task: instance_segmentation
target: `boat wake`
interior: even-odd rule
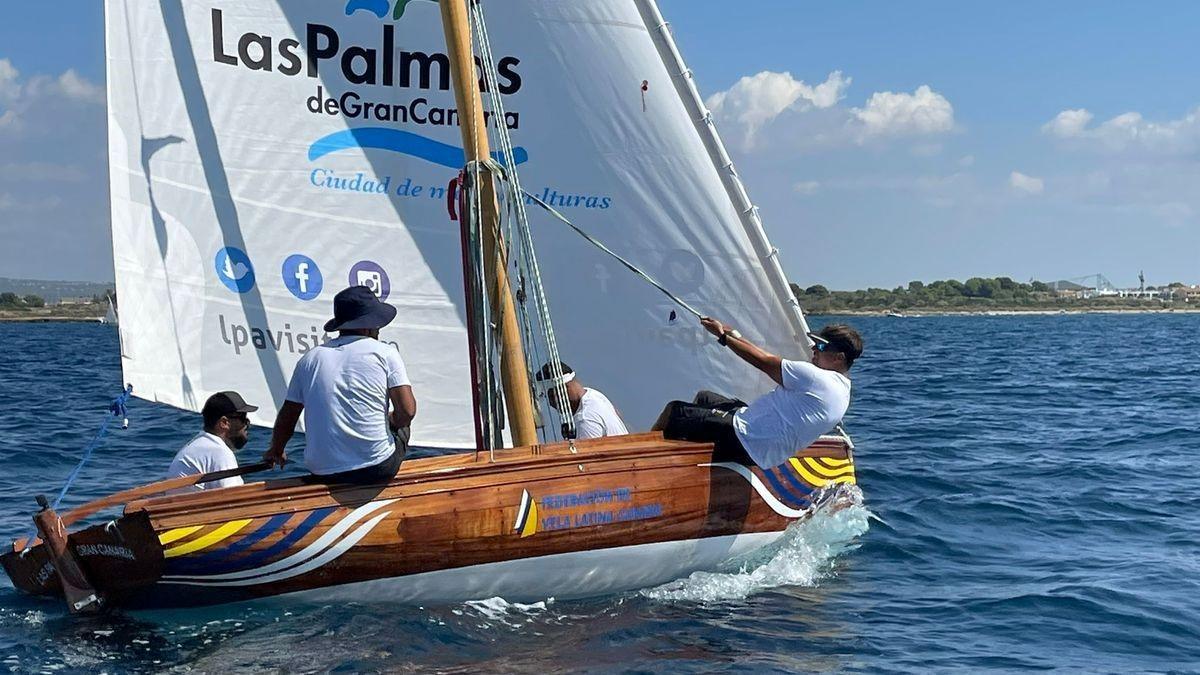
[[[721,572],[696,572],[688,577],[639,592],[643,596],[657,601],[676,602],[715,603],[741,600],[760,592],[782,586],[814,586],[835,573],[835,562],[840,555],[859,547],[858,538],[867,532],[873,514],[863,505],[861,492],[854,486],[842,486],[841,492],[807,520],[792,524],[781,538],[769,546],[727,563]]]
[[[484,600],[472,601],[464,603],[461,608],[451,610],[454,615],[468,618],[475,616],[486,621],[502,623],[514,628],[521,626],[540,616],[556,601],[552,597],[539,602],[527,604],[523,603],[511,602],[499,597],[495,597]]]

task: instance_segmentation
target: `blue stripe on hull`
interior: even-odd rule
[[[168,561],[169,574],[182,574],[194,572],[210,572],[218,563],[232,563],[231,558],[252,546],[276,531],[292,516],[288,512],[271,517],[262,527],[225,548],[198,556],[190,556]]]
[[[292,531],[273,545],[268,548],[237,560],[227,560],[203,566],[199,569],[189,571],[207,574],[218,574],[254,568],[271,558],[287,550],[310,531],[337,507],[326,507],[312,512]],[[184,570],[171,567],[171,574],[179,574]],[[286,518],[290,514],[281,514],[282,517]]]
[[[772,470],[764,470],[762,473],[767,479],[777,496],[788,505],[793,508],[800,509],[805,509],[810,505],[810,501],[795,494],[781,483],[779,479]]]

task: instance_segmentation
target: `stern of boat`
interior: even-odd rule
[[[147,513],[136,512],[124,517],[67,534],[62,540],[65,547],[56,552],[52,543],[38,539],[27,548],[24,541],[15,542],[11,550],[0,556],[0,562],[15,588],[30,595],[66,597],[75,612],[83,607],[74,607],[68,592],[71,586],[84,585],[94,592],[96,609],[111,599],[153,584],[162,576],[164,567],[163,548]],[[64,574],[60,574],[59,567],[68,575],[77,570],[81,577],[64,581]],[[67,571],[73,564],[76,570]]]

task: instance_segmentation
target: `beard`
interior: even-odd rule
[[[243,434],[231,439],[232,444],[235,450],[239,450],[243,448],[248,442],[248,435]]]

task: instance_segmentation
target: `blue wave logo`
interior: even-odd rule
[[[345,14],[349,16],[360,10],[370,12],[381,20],[386,17],[391,6],[388,0],[348,0],[345,9]],[[403,15],[409,3],[415,0],[396,0],[391,17],[393,21],[399,20]],[[436,3],[438,0],[430,0]]]
[[[329,154],[351,148],[378,149],[414,156],[447,168],[459,169],[467,163],[463,148],[430,139],[411,132],[383,127],[363,127],[335,132],[318,139],[311,144],[308,153],[308,160],[314,161]],[[528,152],[522,147],[514,147],[513,154],[516,165],[528,161]],[[499,152],[493,152],[492,157],[503,165],[504,161]]]

